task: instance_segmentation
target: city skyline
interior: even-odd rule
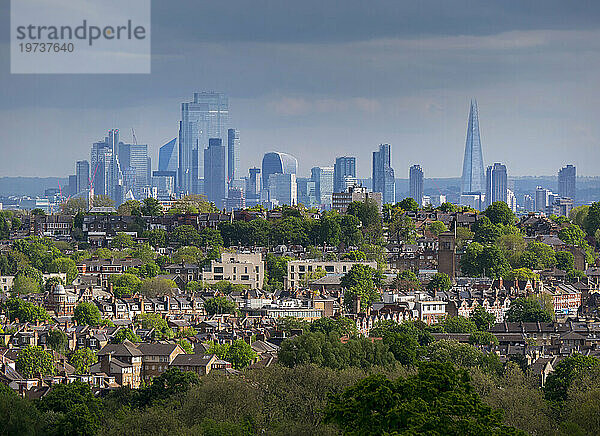
[[[457,155],[464,145],[464,109],[471,97],[478,98],[486,123],[482,129],[488,162],[504,161],[514,175],[549,175],[569,161],[576,165],[580,175],[599,175],[595,162],[600,160],[598,119],[596,73],[600,60],[600,6],[536,2],[531,7],[515,2],[488,2],[484,5],[436,2],[427,5],[396,2],[366,6],[351,1],[342,8],[308,3],[272,7],[266,20],[264,7],[257,6],[241,21],[233,11],[244,9],[241,4],[214,5],[205,12],[184,3],[168,6],[154,5],[152,74],[145,76],[29,76],[8,74],[8,48],[3,44],[0,88],[4,97],[0,103],[0,126],[3,132],[3,157],[0,174],[8,176],[60,176],[70,172],[71,162],[87,158],[88,144],[109,128],[121,128],[126,141],[133,126],[141,143],[148,144],[155,162],[159,147],[178,135],[181,102],[188,101],[196,90],[217,90],[230,96],[233,126],[242,132],[244,148],[239,155],[242,168],[259,165],[255,158],[275,148],[297,156],[300,163],[299,174],[306,174],[318,163],[317,150],[329,162],[339,154],[362,156],[363,150],[387,142],[397,149],[391,165],[399,170],[408,162],[421,162],[430,176],[451,177],[460,173],[461,159],[435,159]],[[370,159],[359,158],[357,171],[360,178],[370,173]],[[3,20],[9,20],[7,1],[0,6]],[[328,14],[334,13],[336,26],[329,26]],[[322,14],[308,14],[317,8]],[[424,149],[430,160],[422,159]]]

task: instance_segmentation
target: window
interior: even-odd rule
[[[326,265],[325,267],[325,271],[329,273],[335,272],[334,271],[334,266],[332,265]]]
[[[214,273],[221,273],[222,275],[223,271],[223,267],[214,267]]]

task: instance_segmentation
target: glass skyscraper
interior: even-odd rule
[[[478,193],[482,193],[485,191],[484,176],[485,178],[479,127],[479,120],[478,109],[476,100],[471,101],[468,123],[462,175],[461,194],[468,195]]]
[[[500,201],[507,203],[508,188],[507,179],[507,171],[506,166],[500,163],[494,163],[494,165],[487,168],[486,175],[486,205],[490,205],[495,202]]]
[[[559,170],[558,175],[558,192],[561,197],[571,198],[571,199],[575,200],[576,194],[576,167],[572,165],[568,165]]]
[[[344,192],[347,190],[347,186],[356,182],[356,158],[349,156],[343,156],[338,158],[337,156],[334,167],[334,192]]]
[[[380,144],[379,151],[373,152],[373,165],[372,170],[373,192],[382,192],[382,204],[395,203],[395,182],[394,171],[391,165],[391,146],[388,144]]]
[[[412,165],[409,170],[409,196],[415,200],[422,207],[423,199],[423,171],[420,165]]]
[[[325,208],[331,208],[334,180],[334,167],[313,167],[311,170],[311,180],[315,182],[316,200],[319,205]]]
[[[179,190],[184,193],[200,193],[202,185],[199,179],[204,173],[204,151],[208,146],[209,138],[219,138],[224,142],[227,137],[227,130],[229,122],[229,104],[228,99],[224,94],[216,92],[198,92],[193,94],[193,101],[188,103],[182,103],[182,111],[179,135],[179,172],[178,176]]]
[[[175,138],[170,141],[164,145],[159,148],[159,154],[158,171],[177,171],[178,163],[178,156],[177,138]]]
[[[225,197],[225,147],[223,146],[221,138],[210,138],[208,148],[204,150],[204,186],[205,194],[210,202],[214,202],[217,208],[222,209]]]
[[[269,184],[270,176],[277,173],[286,174],[296,174],[298,165],[296,158],[286,153],[274,152],[269,152],[264,155],[262,162],[262,191],[268,194],[270,190]]]
[[[233,181],[240,178],[239,170],[240,150],[240,140],[239,131],[236,129],[228,129],[227,134],[227,179],[228,183],[232,183]]]
[[[77,161],[76,166],[76,184],[75,193],[81,192],[89,188],[90,166],[88,160],[83,160],[81,161]]]

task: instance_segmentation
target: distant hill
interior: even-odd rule
[[[0,196],[43,196],[46,189],[51,188],[57,188],[59,183],[63,188],[68,184],[68,179],[56,177],[47,177],[43,178],[37,177],[0,177]]]

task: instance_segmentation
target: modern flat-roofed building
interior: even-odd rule
[[[322,270],[326,275],[337,274],[343,275],[349,272],[354,265],[359,264],[366,265],[376,269],[378,263],[374,261],[331,261],[309,260],[293,260],[288,262],[287,271],[287,276],[285,286],[289,289],[298,289],[306,284],[307,279],[310,279],[310,275]]]

